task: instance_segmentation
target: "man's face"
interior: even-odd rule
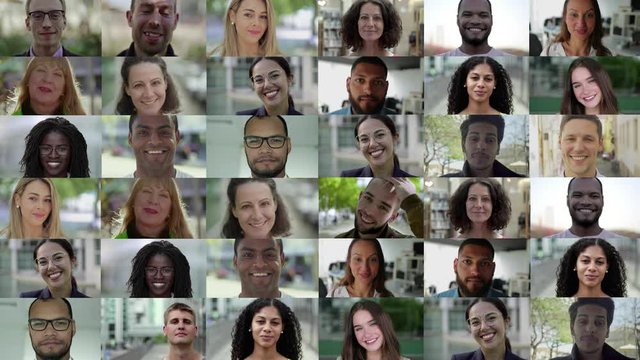
[[[604,343],[609,334],[607,316],[607,312],[605,308],[594,304],[588,304],[578,307],[577,314],[571,329],[571,333],[580,353],[584,356],[595,356],[601,354]]]
[[[284,177],[288,154],[291,150],[291,141],[286,136],[283,123],[276,117],[254,117],[249,122],[246,127],[245,137],[260,137],[264,138],[278,136],[282,138],[272,138],[270,141],[266,139],[250,138],[244,142],[245,155],[253,177],[263,177],[267,178],[280,177]],[[262,140],[262,144],[256,148],[249,147],[246,143],[253,144],[257,144]],[[283,146],[280,141],[285,138]]]
[[[365,190],[361,192],[359,198],[355,216],[355,227],[362,236],[368,234],[372,235],[378,233],[388,222],[393,220],[397,215],[397,211],[399,199],[396,194],[392,192],[393,188],[392,184],[382,179],[374,178],[370,182]]]
[[[465,157],[470,167],[474,172],[485,171],[492,168],[496,157],[499,153],[500,145],[496,126],[488,123],[480,122],[478,123],[472,123],[469,127],[467,135],[462,145]]]
[[[261,294],[268,294],[279,291],[279,280],[281,271],[284,261],[284,257],[274,239],[243,239],[238,246],[237,253],[233,259],[233,263],[236,268],[239,275],[242,286],[243,296],[256,297],[261,297]]]
[[[172,345],[191,345],[198,333],[198,329],[193,315],[186,311],[176,309],[169,312],[166,323],[163,327],[163,332],[166,337],[169,344]]]
[[[137,116],[132,125],[131,133],[129,134],[128,141],[133,150],[136,161],[138,167],[148,169],[148,171],[160,171],[169,167],[173,167],[176,146],[180,139],[180,134],[175,128],[172,120],[167,116]]]
[[[454,271],[456,275],[456,281],[460,292],[463,297],[476,297],[483,296],[490,288],[492,283],[492,279],[495,269],[495,264],[492,259],[490,250],[481,246],[471,244],[464,247],[461,252],[454,261]]]
[[[573,222],[585,227],[598,223],[603,207],[603,197],[600,185],[596,179],[592,178],[575,178],[572,183],[567,196],[567,205]]]
[[[560,134],[560,146],[565,170],[564,175],[568,177],[594,177],[596,174],[596,164],[598,152],[603,148],[603,141],[598,134],[597,125],[589,120],[579,119],[572,119],[566,123]]]
[[[62,3],[58,0],[31,0],[28,12],[32,15],[27,15],[25,22],[27,28],[32,34],[33,41],[32,45],[35,47],[59,47],[61,44],[61,38],[66,26],[66,19],[63,12]],[[36,12],[41,12],[50,13],[42,18],[40,18],[41,14]]]
[[[459,11],[457,17],[457,23],[463,42],[475,46],[477,46],[487,42],[489,36],[492,28],[492,16],[490,6],[486,0],[463,0],[460,5]]]
[[[172,34],[177,26],[179,15],[175,6],[175,0],[135,0],[134,9],[126,12],[127,21],[132,30],[132,36],[138,56],[147,56],[164,55],[168,45],[172,39]]]
[[[349,100],[354,114],[375,114],[380,112],[384,105],[385,100],[388,87],[388,83],[383,68],[377,65],[364,63],[360,63],[355,68],[351,75],[346,81],[346,85],[349,96]]]
[[[37,301],[32,307],[29,316],[30,323],[36,319],[44,320],[65,319],[71,320],[71,322],[66,330],[56,330],[52,323],[46,323],[45,329],[40,331],[33,330],[30,324],[29,329],[29,334],[33,348],[38,360],[49,359],[61,359],[66,358],[69,354],[73,336],[75,335],[75,323],[71,318],[67,306],[61,299],[53,299],[45,301]],[[61,324],[57,322],[56,327],[60,328]]]

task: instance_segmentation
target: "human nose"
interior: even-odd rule
[[[49,14],[44,14],[43,20],[42,23],[42,27],[50,27],[52,26],[52,22],[50,18]]]

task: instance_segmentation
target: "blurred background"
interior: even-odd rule
[[[316,0],[273,0],[272,3],[274,8],[276,28],[276,41],[282,54],[309,57],[318,55],[317,46],[316,19],[317,13]],[[207,55],[211,56],[212,51],[223,42],[224,32],[224,18],[229,4],[229,0],[206,0],[207,12],[206,36],[207,42]]]
[[[66,0],[66,11],[65,16],[67,23],[62,36],[62,43],[64,47],[74,53],[84,56],[101,56],[101,21],[102,15],[100,10],[101,0]],[[25,12],[25,0],[5,0],[0,3],[0,48],[0,56],[12,56],[16,54],[23,53],[28,50],[32,40],[32,34],[26,27],[25,20],[27,16]]]
[[[102,112],[102,87],[101,82],[102,78],[101,65],[102,59],[99,57],[68,57],[72,69],[79,88],[80,100],[86,113],[89,114],[100,115]],[[24,58],[0,58],[0,81],[2,85],[0,88],[0,114],[11,114],[15,111],[16,105],[14,98],[17,98],[16,88],[23,77],[30,58]]]
[[[113,222],[114,218],[130,196],[131,188],[135,180],[133,179],[108,179],[104,178],[100,180],[101,184],[100,199],[102,214],[101,220],[102,224],[101,238],[112,238],[116,235],[117,228]],[[205,180],[194,178],[195,179],[182,178],[180,179],[175,179],[179,190],[182,202],[185,203],[187,219],[190,229],[196,239],[204,237],[205,223],[205,208],[206,204],[205,195]]]
[[[9,298],[18,297],[20,293],[45,288],[46,284],[35,267],[35,262],[33,258],[33,252],[39,240],[13,240],[1,239],[0,244],[0,296]],[[101,283],[100,279],[101,267],[101,248],[99,239],[68,239],[74,250],[76,258],[76,265],[73,269],[73,275],[77,282],[79,291],[90,297],[101,297]]]
[[[283,248],[285,259],[280,277],[279,288],[283,293],[283,297],[315,298],[319,295],[316,282],[318,265],[318,244],[316,239],[283,239]],[[239,274],[233,265],[234,249],[234,239],[210,239],[206,241],[209,246],[206,250],[208,262],[207,279],[207,297],[226,298],[237,298],[241,291],[241,286]]]
[[[132,148],[128,143],[129,127],[129,116],[102,116],[103,135],[102,160],[102,178],[109,178],[122,177],[135,171],[136,167],[136,161]],[[206,177],[206,129],[206,122],[204,116],[178,116],[178,129],[183,139],[176,146],[176,153],[174,157],[174,163],[176,168],[194,177],[201,178]]]
[[[341,171],[368,166],[368,163],[358,148],[354,135],[355,124],[365,116],[321,116],[319,120],[320,148],[319,155],[319,170],[320,176],[339,176]],[[423,176],[422,155],[422,149],[424,149],[424,139],[421,135],[424,119],[417,115],[391,115],[399,135],[399,143],[394,146],[395,153],[398,157],[402,170],[419,177]]]
[[[295,238],[310,239],[318,237],[318,179],[295,179],[279,178],[274,180],[276,184],[276,188],[287,208],[291,225],[291,238]],[[229,179],[208,179],[207,182],[207,236],[213,238],[220,237],[227,212],[228,202],[226,193],[229,181]]]
[[[320,13],[317,19],[319,36],[318,53],[319,56],[345,56],[349,54],[349,49],[342,43],[341,28],[341,21],[342,17],[355,1],[351,0],[320,0],[318,3]],[[396,48],[388,49],[397,56],[422,56],[422,52],[424,21],[424,8],[422,0],[411,0],[407,1],[391,1],[402,21],[402,35]]]

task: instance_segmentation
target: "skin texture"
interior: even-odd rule
[[[71,158],[71,147],[69,139],[64,134],[53,131],[55,132],[50,132],[43,137],[40,146],[49,146],[53,150],[48,154],[40,153],[40,160],[44,173],[44,177],[66,177],[69,170],[69,166]]]
[[[146,236],[158,236],[166,226],[170,214],[171,202],[169,191],[163,187],[158,185],[149,185],[143,187],[136,195],[133,206],[134,210],[136,229],[142,234]]]
[[[476,245],[466,245],[454,261],[453,266],[459,291],[463,297],[474,297],[483,296],[486,291],[490,288],[495,268],[495,264],[490,256],[490,251],[483,247]]]
[[[565,124],[560,136],[560,146],[565,170],[563,174],[567,177],[594,177],[596,174],[596,164],[598,152],[603,149],[603,140],[598,136],[597,125],[587,120],[579,119],[573,119]]]
[[[288,155],[291,150],[291,140],[287,139],[284,146],[277,149],[271,148],[265,139],[259,148],[254,149],[248,147],[245,143],[244,147],[247,163],[250,168],[252,173],[252,177],[284,177],[286,173],[286,166]],[[254,118],[247,124],[245,136],[258,136],[262,137],[279,136],[286,136],[283,123],[276,117],[264,117],[260,118]]]
[[[64,16],[56,21],[52,21],[49,16],[45,16],[44,20],[40,23],[31,20],[30,16],[26,16],[25,21],[26,29],[32,34],[32,48],[36,56],[53,56],[56,51],[61,47],[61,38],[66,27],[66,19]],[[39,11],[46,12],[57,10],[63,10],[62,3],[58,0],[32,0],[29,7],[29,12]]]
[[[377,44],[378,39],[381,37],[384,30],[384,23],[381,10],[378,5],[371,3],[364,3],[360,9],[360,14],[358,22],[358,33],[364,42],[374,42]]]
[[[354,114],[372,114],[377,113],[383,108],[388,88],[388,81],[386,80],[383,68],[376,65],[364,63],[360,63],[355,68],[351,75],[346,81],[346,86],[349,96],[349,100]]]
[[[48,323],[45,329],[41,331],[34,331],[29,326],[29,334],[34,351],[38,359],[46,358],[66,360],[69,359],[69,353],[72,343],[72,339],[75,334],[75,323],[73,320],[66,331],[58,331],[54,329],[51,323]],[[46,301],[38,301],[32,307],[29,315],[29,319],[41,319],[50,320],[64,318],[69,319],[70,315],[66,305],[61,299],[53,299]]]
[[[460,5],[460,9],[457,16],[457,22],[462,40],[462,44],[460,48],[465,54],[480,54],[487,53],[491,48],[488,44],[488,38],[491,32],[492,26],[492,17],[489,5],[486,0],[464,0]]]
[[[357,291],[361,291],[366,289],[368,293],[373,285],[373,282],[378,273],[380,266],[378,255],[377,255],[375,246],[371,243],[366,241],[358,241],[352,246],[351,257],[349,260],[349,265],[354,278],[354,282],[351,286]]]
[[[492,213],[492,205],[491,196],[488,188],[482,184],[474,184],[470,186],[467,197],[466,206],[467,215],[474,225],[482,225],[487,223]]]
[[[36,256],[36,269],[52,293],[64,293],[70,296],[72,287],[72,269],[76,263],[76,259],[69,256],[61,245],[51,242],[47,242],[39,247]]]
[[[156,64],[147,62],[143,62],[132,66],[129,70],[129,81],[125,88],[126,93],[130,96],[137,113],[143,115],[161,115],[161,110],[166,98],[166,93],[168,85],[160,67]]]
[[[504,318],[498,309],[491,303],[482,301],[475,304],[469,311],[469,327],[475,341],[479,344],[481,349],[484,354],[498,353],[501,352],[504,354],[506,348],[505,342],[506,334],[506,330],[509,324],[509,320]],[[498,358],[504,358],[504,356]]]
[[[372,356],[380,356],[382,346],[384,343],[384,337],[379,326],[368,310],[357,310],[353,316],[353,327],[356,339],[359,345],[367,351],[367,357]]]
[[[253,73],[253,78],[262,78],[265,82],[260,85],[253,83],[253,89],[264,105],[270,115],[286,115],[288,108],[289,87],[293,85],[293,79],[288,77],[283,69],[274,60],[263,59],[254,66]],[[272,82],[270,78],[275,78]]]
[[[581,305],[578,309],[575,321],[571,328],[571,333],[577,346],[579,351],[582,356],[596,356],[601,354],[603,345],[609,334],[609,330],[607,324],[607,313],[604,307],[591,304]]]
[[[180,135],[179,131],[175,129],[173,123],[168,117],[160,116],[138,116],[132,126],[132,131],[129,135],[128,140],[129,144],[132,148],[136,159],[136,177],[175,177],[175,170],[173,166],[176,147],[180,139]]]
[[[567,5],[567,9],[565,21],[572,40],[587,41],[591,35],[595,27],[596,18],[595,11],[591,5],[589,0],[570,0]]]
[[[190,348],[198,333],[198,328],[192,314],[186,311],[178,310],[173,310],[168,313],[166,324],[163,327],[163,333],[167,338],[167,342],[172,346],[187,346]]]
[[[393,171],[393,163],[395,143],[399,140],[399,134],[393,136],[388,128],[380,120],[370,118],[361,123],[358,129],[358,147],[372,169],[384,169]]]
[[[38,65],[29,77],[27,86],[29,93],[29,98],[33,109],[36,113],[44,115],[53,114],[60,105],[64,90],[65,82],[63,71],[55,65],[43,63]]]
[[[282,332],[284,331],[282,318],[277,308],[273,306],[266,306],[259,310],[253,317],[251,325],[251,330],[254,341],[254,348],[272,349],[274,350]]]
[[[126,11],[126,16],[129,27],[131,27],[132,37],[137,56],[147,56],[164,55],[171,40],[173,32],[177,27],[179,16],[175,8],[175,0],[135,0],[135,9]]]
[[[244,239],[271,239],[271,230],[275,222],[275,214],[277,209],[277,205],[267,184],[254,182],[238,185],[235,205],[232,209],[232,213],[237,219],[244,233]]]
[[[240,297],[265,298],[280,297],[279,284],[279,280],[282,268],[284,264],[284,257],[274,240],[256,239],[243,239],[239,245],[237,251],[237,256],[234,256],[233,263],[239,275],[242,289]]]
[[[391,191],[391,185],[383,179],[373,179],[364,191],[360,193],[358,204],[355,216],[355,228],[362,234],[375,234],[390,221],[395,219],[400,202],[395,193]]]
[[[146,268],[153,268],[158,269],[154,275],[145,271],[145,280],[147,287],[149,290],[149,297],[164,298],[171,297],[171,290],[173,286],[174,278],[174,273],[167,275],[162,274],[161,268],[169,268],[173,269],[174,265],[170,258],[163,254],[156,254],[150,258],[146,265]]]
[[[576,271],[579,283],[579,288],[578,293],[587,293],[598,292],[602,293],[601,286],[603,280],[608,269],[608,265],[605,253],[601,247],[594,245],[586,248],[578,257],[576,265]]]
[[[49,216],[52,210],[51,199],[51,191],[47,183],[40,181],[33,181],[26,186],[22,196],[15,194],[15,203],[20,209],[22,220],[22,224],[25,234],[32,233],[38,233],[42,234],[42,230],[43,224]]]
[[[489,104],[489,100],[495,88],[495,76],[490,65],[482,63],[477,65],[469,71],[465,84],[469,98],[469,105],[466,111],[462,111],[462,113],[497,113],[497,111],[491,108]],[[472,110],[470,109],[482,109],[485,111]]]
[[[598,232],[593,232],[588,235],[596,235],[602,230],[598,225],[599,219],[602,213],[604,204],[602,192],[599,183],[592,178],[578,178],[573,181],[567,197],[567,204],[572,220],[573,225],[571,229],[576,235],[587,236],[582,232],[574,232],[574,228],[580,228],[585,230],[592,229]]]
[[[493,171],[493,165],[495,158],[499,153],[500,148],[500,144],[498,140],[498,134],[496,126],[488,123],[474,123],[469,126],[468,134],[462,145],[465,157],[472,171],[472,175],[477,176],[483,176],[487,177],[492,175]]]
[[[602,92],[597,82],[593,77],[589,70],[584,67],[578,67],[571,73],[571,82],[574,94],[579,103],[581,103],[585,108],[585,114],[596,115],[600,113],[600,104],[602,100]]]
[[[229,11],[229,18],[234,25],[238,38],[239,55],[258,55],[259,41],[265,33],[268,27],[267,8],[263,0],[243,0],[239,6],[236,13],[232,10]]]

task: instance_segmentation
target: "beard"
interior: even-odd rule
[[[370,110],[366,110],[360,107],[358,103],[354,97],[352,95],[350,91],[349,92],[349,101],[353,111],[353,114],[376,114],[380,113],[384,106],[384,99],[379,101],[378,105],[374,108]]]
[[[70,341],[69,344],[63,349],[58,352],[54,353],[44,353],[40,352],[36,346],[33,346],[34,350],[34,351],[39,359],[44,360],[61,360],[68,355],[69,355],[71,345]]]
[[[595,214],[593,218],[589,219],[590,218],[584,218],[578,214],[578,210],[572,210],[574,211],[570,211],[571,219],[572,217],[572,222],[582,227],[589,227],[593,225],[598,223],[601,215],[601,210],[599,213]]]
[[[491,286],[491,281],[485,283],[481,288],[476,291],[473,291],[466,286],[464,281],[463,281],[456,272],[456,282],[458,286],[460,293],[465,297],[480,297],[485,295]]]
[[[467,43],[474,46],[478,46],[488,41],[488,38],[490,34],[490,30],[489,32],[488,30],[484,36],[480,38],[476,37],[470,37],[466,35],[466,30],[461,28],[460,32],[463,43]]]
[[[271,169],[269,168],[264,169],[260,169],[253,164],[247,160],[248,166],[249,166],[254,177],[261,178],[271,178],[278,177],[284,170],[286,166],[287,159],[287,155],[285,155],[282,161],[278,163],[276,167]]]
[[[358,225],[358,218],[357,220],[358,215],[356,213],[356,217],[354,220],[354,226],[360,235],[376,235],[382,232],[386,224],[382,226],[378,227],[373,227],[365,229],[363,229],[359,226]]]

